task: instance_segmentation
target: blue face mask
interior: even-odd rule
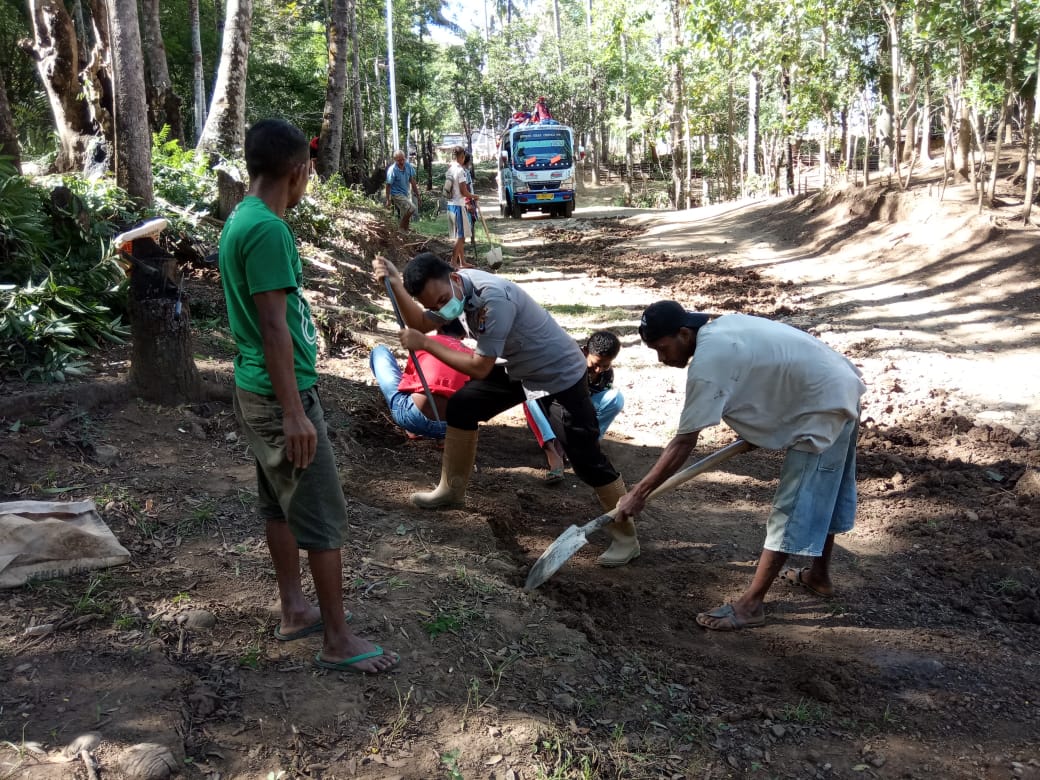
[[[454,298],[455,290],[455,285],[449,277],[449,283],[450,283],[453,296],[451,300],[438,310],[438,315],[446,321],[451,321],[459,318],[464,313],[464,298]]]

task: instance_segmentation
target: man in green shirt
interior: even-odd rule
[[[324,644],[314,661],[318,666],[335,670],[377,673],[393,668],[399,658],[351,632],[342,601],[341,549],[346,521],[346,506],[316,387],[317,334],[308,304],[302,293],[302,266],[293,235],[282,216],[302,199],[310,173],[307,138],[289,122],[271,118],[254,124],[246,134],[244,150],[250,185],[247,195],[227,220],[220,239],[220,268],[231,330],[239,350],[235,360],[235,415],[256,459],[259,515],[265,522],[266,539],[275,570],[281,604],[281,620],[274,637],[284,642],[323,632]],[[306,550],[319,603],[316,608],[301,591],[299,550]]]

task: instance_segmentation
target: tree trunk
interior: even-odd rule
[[[134,392],[147,401],[167,406],[197,400],[201,392],[200,379],[194,362],[190,323],[190,310],[177,276],[176,259],[164,254],[151,239],[139,239],[133,242],[134,267],[131,271],[128,307],[131,326],[132,349],[129,379]]]
[[[189,0],[189,16],[193,70],[194,139],[196,145],[202,136],[202,130],[206,122],[206,114],[207,104],[204,80],[204,73],[201,44],[199,8],[199,0]]]
[[[957,80],[957,85],[959,104],[957,139],[955,150],[954,169],[958,177],[964,181],[971,181],[973,174],[969,159],[972,140],[972,133],[970,111],[965,92],[967,73],[963,45],[959,56],[960,68],[960,74]]]
[[[170,137],[184,143],[184,131],[181,110],[181,99],[173,92],[168,66],[167,55],[161,31],[159,9],[159,0],[141,0],[141,33],[146,65],[146,82],[151,125],[152,129],[157,132],[164,126],[168,126]]]
[[[229,157],[240,155],[244,140],[246,79],[253,10],[253,0],[227,0],[220,64],[207,119],[197,148]]]
[[[922,101],[919,125],[920,134],[919,145],[920,147],[919,156],[923,163],[927,163],[931,161],[930,147],[931,109],[930,78],[930,74],[926,71],[922,80]]]
[[[1022,117],[1023,139],[1023,151],[1019,158],[1018,166],[1011,179],[1016,183],[1020,183],[1024,180],[1028,167],[1030,147],[1036,103],[1035,95],[1027,95],[1023,97]]]
[[[747,173],[749,177],[757,176],[757,151],[759,120],[758,100],[759,96],[759,72],[753,69],[749,74],[748,85],[748,97],[747,158]]]
[[[102,139],[95,139],[94,144],[100,141],[107,144],[105,155],[108,159],[114,156],[116,95],[114,69],[112,58],[108,0],[89,0],[93,43],[80,74],[80,80],[85,92],[94,96],[89,105],[94,126],[100,128]],[[88,169],[100,170],[88,160]],[[109,166],[106,160],[105,169]]]
[[[347,17],[348,34],[350,42],[351,57],[352,111],[351,115],[353,140],[351,146],[352,167],[356,172],[356,181],[361,181],[368,168],[363,107],[361,89],[360,37],[358,23],[358,0],[348,0]]]
[[[144,78],[144,65],[136,0],[109,0],[109,28],[113,53],[116,103],[115,108],[116,142],[115,166],[117,182],[139,206],[146,207],[153,204],[153,188],[151,158],[151,141]]]
[[[553,11],[557,49],[559,74],[565,73],[565,68],[562,37],[561,30],[560,11],[559,0],[553,0]]]
[[[1025,193],[1022,216],[1024,225],[1029,225],[1032,203],[1035,193],[1036,169],[1038,150],[1040,146],[1040,113],[1037,109],[1040,105],[1040,40],[1038,40],[1035,52],[1034,86],[1032,123],[1026,148],[1027,163]]]
[[[328,44],[328,71],[326,97],[319,139],[316,170],[321,179],[327,179],[339,170],[343,130],[343,116],[347,59],[349,0],[335,0],[329,25]]]
[[[1017,17],[1018,5],[1017,0],[1012,0],[1009,38],[1005,51],[1005,69],[1004,92],[995,140],[993,159],[989,184],[985,198],[987,206],[992,207],[995,194],[1000,162],[1000,157],[1008,116],[1011,110],[1011,104],[1014,97],[1014,69],[1017,52]]]
[[[891,67],[891,92],[892,148],[892,168],[899,178],[899,167],[902,155],[900,88],[901,79],[900,64],[900,31],[898,9],[894,1],[891,6],[886,5],[889,24]]]
[[[624,132],[625,154],[625,172],[623,194],[624,206],[632,206],[634,166],[633,153],[633,144],[631,136],[631,123],[632,115],[631,96],[628,81],[628,65],[627,36],[623,31],[620,36],[622,63],[622,81],[624,92]]]
[[[792,93],[791,88],[791,76],[789,64],[785,62],[782,67],[782,109],[783,125],[787,126],[787,118],[790,110]],[[786,167],[785,186],[785,194],[794,194],[794,170],[793,147],[790,137],[786,137],[784,147],[784,154]]]
[[[10,107],[2,70],[0,70],[0,156],[5,156],[11,158],[11,162],[17,171],[21,174],[20,148],[16,128]]]
[[[35,62],[50,105],[59,139],[59,147],[55,167],[60,172],[78,171],[84,169],[89,145],[97,131],[87,102],[82,96],[82,90],[78,72],[79,58],[78,44],[72,19],[61,0],[28,0],[33,32],[33,42],[25,48]]]
[[[672,110],[670,120],[670,138],[672,167],[671,176],[673,192],[672,197],[673,207],[678,210],[684,207],[684,179],[681,162],[683,151],[683,119],[685,111],[685,98],[683,65],[681,53],[683,46],[682,32],[684,28],[683,21],[683,0],[670,0],[673,28],[673,38],[672,42],[674,47],[672,71],[673,93]]]

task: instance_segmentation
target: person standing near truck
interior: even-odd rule
[[[406,159],[405,154],[402,150],[398,149],[393,154],[394,163],[388,167],[386,177],[386,207],[396,206],[400,215],[399,230],[404,231],[408,230],[411,218],[418,214],[421,197],[417,184],[416,170]],[[410,197],[413,193],[415,197],[415,201]]]
[[[450,264],[456,269],[471,267],[465,260],[465,244],[472,234],[473,227],[467,207],[471,201],[476,201],[477,197],[472,191],[469,174],[465,166],[466,150],[461,146],[455,146],[452,151],[454,162],[449,166],[446,177],[445,192],[448,200],[447,211],[449,222],[449,240],[454,241]]]

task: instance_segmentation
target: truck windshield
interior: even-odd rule
[[[526,130],[515,133],[513,141],[513,164],[515,169],[521,170],[563,169],[572,166],[572,158],[569,135],[566,131],[558,129],[541,129],[539,130]]]

